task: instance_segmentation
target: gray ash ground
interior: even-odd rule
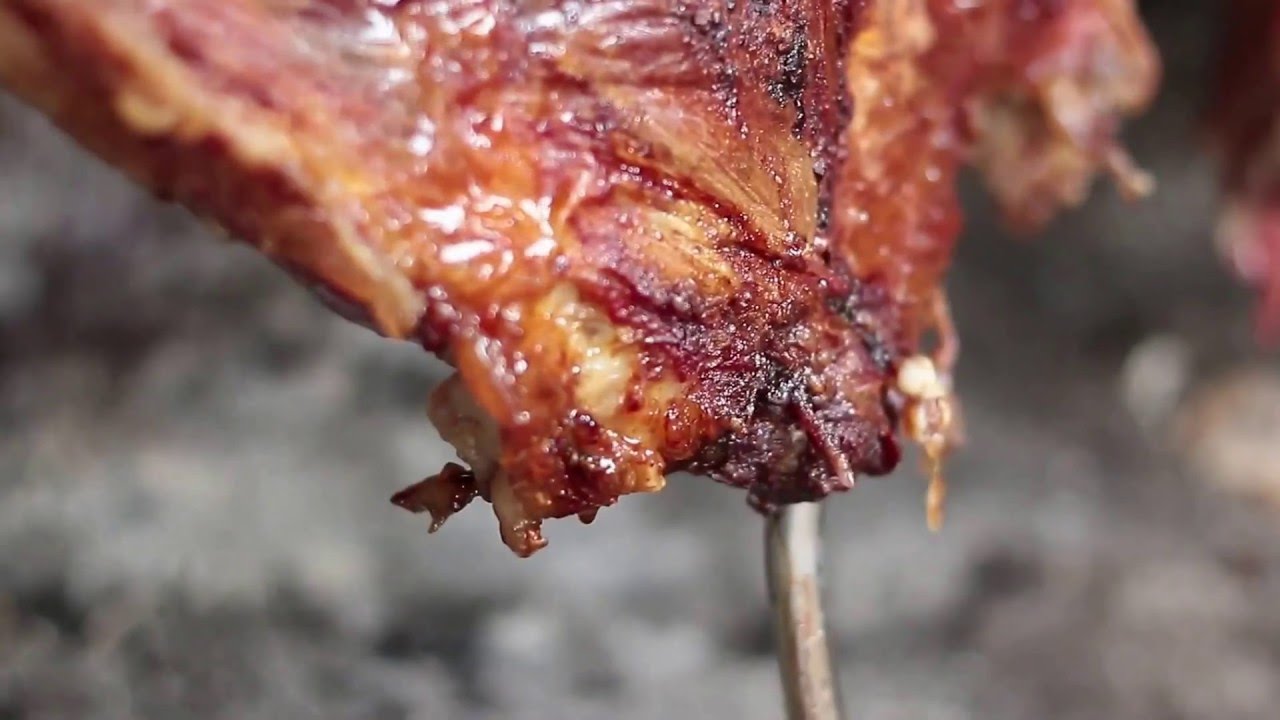
[[[627,498],[590,527],[553,523],[548,550],[521,562],[502,546],[486,507],[468,509],[436,536],[386,499],[451,456],[424,419],[423,399],[444,370],[413,347],[389,343],[337,320],[249,250],[219,241],[180,211],[154,203],[8,100],[0,103],[0,718],[506,718],[778,718],[780,711],[761,570],[759,522],[738,492],[682,476],[659,496]],[[922,480],[914,462],[829,503],[830,616],[850,715],[865,720],[1273,719],[1280,704],[1280,514],[1266,509],[1280,484],[1280,422],[1250,398],[1276,397],[1280,363],[1250,349],[1247,296],[1228,279],[1210,248],[1214,179],[1198,152],[1193,112],[1207,79],[1211,2],[1149,2],[1172,78],[1155,112],[1131,132],[1131,147],[1163,181],[1156,199],[1128,208],[1107,191],[1033,242],[1005,237],[978,192],[952,287],[966,348],[960,380],[971,444],[948,465],[954,489],[946,532],[930,536],[921,511]],[[1219,392],[1218,378],[1251,366],[1247,372]]]

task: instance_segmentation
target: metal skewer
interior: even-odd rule
[[[774,618],[778,658],[789,720],[841,720],[840,699],[827,637],[821,599],[820,565],[821,505],[814,503],[802,503],[783,507],[767,516],[765,539],[766,572]]]

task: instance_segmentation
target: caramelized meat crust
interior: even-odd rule
[[[941,281],[960,222],[953,184],[960,163],[973,159],[1012,218],[1032,225],[1079,199],[1097,166],[1112,168],[1136,192],[1145,184],[1112,140],[1119,120],[1147,103],[1158,66],[1129,0],[698,0],[0,0],[0,79],[81,141],[146,185],[247,239],[351,319],[439,354],[458,371],[430,400],[429,414],[464,462],[398,495],[395,502],[441,521],[478,495],[493,502],[505,543],[522,555],[541,548],[543,519],[576,515],[586,520],[624,494],[658,490],[669,472],[686,469],[744,489],[756,507],[818,499],[897,465],[899,424],[938,461],[953,439],[949,372],[955,353]],[[930,331],[941,337],[930,359],[918,356]]]

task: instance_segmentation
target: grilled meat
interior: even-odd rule
[[[586,520],[624,494],[659,490],[670,471],[689,470],[744,489],[757,508],[818,499],[899,463],[898,427],[923,444],[935,468],[956,436],[949,373],[957,352],[941,282],[961,222],[953,185],[961,163],[974,161],[1013,220],[1031,226],[1080,199],[1096,168],[1110,168],[1135,193],[1148,184],[1113,143],[1118,122],[1148,102],[1158,70],[1152,49],[1128,0],[454,0],[0,0],[0,80],[110,162],[258,247],[349,318],[437,353],[458,370],[431,398],[429,414],[464,462],[396,496],[399,505],[432,512],[435,526],[477,495],[493,502],[505,543],[522,556],[541,548],[543,519],[576,515]]]
[[[1262,295],[1257,323],[1258,339],[1270,343],[1280,342],[1280,3],[1275,0],[1234,0],[1229,5],[1227,31],[1223,45],[1225,51],[1215,89],[1212,118],[1215,143],[1223,166],[1226,201],[1218,232],[1219,248],[1240,276]]]

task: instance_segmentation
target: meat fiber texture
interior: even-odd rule
[[[684,468],[744,488],[757,508],[819,498],[898,464],[898,431],[923,444],[935,468],[956,437],[950,376],[956,348],[941,282],[960,223],[953,185],[960,163],[974,161],[1013,220],[1034,227],[1063,205],[1077,204],[1097,167],[1107,167],[1136,195],[1150,184],[1113,143],[1119,120],[1147,103],[1158,72],[1152,49],[1128,0],[795,2],[504,2],[9,0],[0,6],[0,78],[77,138],[143,183],[248,240],[346,315],[392,337],[417,341],[457,369],[433,396],[429,413],[464,461],[397,498],[441,521],[478,494],[493,502],[505,542],[520,555],[539,549],[543,519],[576,515],[586,520],[624,494],[660,489],[667,473]]]

